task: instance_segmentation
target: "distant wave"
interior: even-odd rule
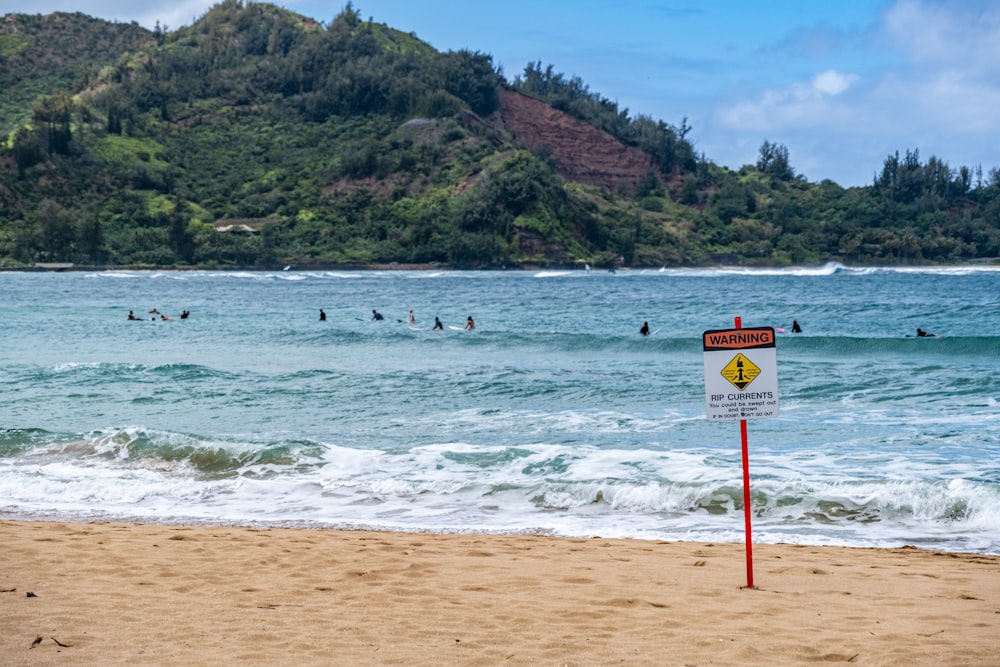
[[[92,466],[103,460],[105,466],[133,468],[137,467],[165,471],[164,466],[186,465],[194,475],[262,474],[261,466],[283,468],[286,474],[293,474],[304,465],[317,465],[325,448],[314,442],[299,440],[283,440],[259,443],[238,439],[205,438],[197,435],[170,432],[137,426],[102,429],[82,436],[54,434],[41,429],[0,430],[0,457],[17,456],[30,451],[33,459],[40,463],[57,460],[71,461]]]
[[[797,336],[785,335],[779,337],[777,343],[780,355],[782,350],[812,352],[822,352],[830,356],[886,354],[911,355],[916,360],[933,356],[995,356],[1000,349],[1000,336],[951,336],[927,338],[905,337],[894,337],[874,338],[838,336]]]
[[[1000,272],[1000,264],[992,265],[981,264],[944,266],[896,267],[868,266],[847,266],[838,262],[829,262],[823,265],[812,267],[723,267],[680,269],[643,270],[638,273],[647,274],[656,273],[673,277],[683,276],[696,277],[721,277],[737,275],[756,276],[831,276],[839,274],[854,275],[869,275],[881,273],[895,273],[941,275],[968,275],[982,273]],[[621,272],[626,275],[633,272]]]
[[[968,275],[980,273],[991,273],[1000,272],[1000,264],[984,265],[986,264],[978,264],[974,265],[951,266],[931,267],[903,267],[883,268],[878,270],[890,273],[904,273],[948,275]]]
[[[34,428],[26,429],[0,429],[0,460],[10,457],[51,441],[54,435],[44,429]]]
[[[128,375],[132,380],[167,381],[181,381],[205,379],[238,380],[241,376],[196,364],[181,363],[154,365],[98,362],[80,363],[71,362],[58,365],[50,368],[42,367],[23,368],[19,380],[29,382],[44,382],[55,379],[70,385],[79,385],[100,384],[106,381],[114,383],[120,380],[122,375]]]
[[[551,278],[573,278],[606,279],[646,276],[673,277],[730,277],[735,275],[754,276],[815,276],[891,274],[965,275],[1000,272],[1000,264],[981,264],[934,266],[848,266],[838,262],[829,262],[819,266],[757,267],[730,266],[683,268],[653,268],[623,269],[615,273],[600,270],[590,271],[582,269],[558,269],[535,271],[503,270],[422,270],[306,271],[287,272],[277,271],[228,271],[112,270],[87,273],[86,278],[127,279],[171,279],[181,281],[200,276],[230,280],[267,281],[302,281],[353,280],[388,274],[425,279],[485,278],[502,275],[511,278],[522,276],[542,279]]]
[[[1000,349],[1000,336],[946,336],[931,338],[918,338],[910,336],[870,337],[796,335],[779,333],[777,340],[779,359],[783,353],[819,353],[832,358],[845,355],[864,356],[881,354],[912,355],[916,359],[938,356],[995,356]],[[476,347],[494,347],[519,351],[550,350],[555,353],[562,352],[605,351],[638,352],[646,354],[694,354],[699,361],[703,352],[701,338],[673,337],[662,333],[650,336],[569,332],[497,332],[482,330],[471,336],[455,338],[465,345]],[[407,338],[431,333],[397,329],[385,334]],[[423,335],[429,345],[439,343],[437,336]],[[344,340],[349,339],[353,334],[344,333]]]

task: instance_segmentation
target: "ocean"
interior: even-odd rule
[[[856,268],[832,264],[810,269],[753,270],[509,271],[121,271],[0,274],[0,515],[6,518],[596,536],[678,541],[744,541],[740,423],[706,419],[703,331],[734,327],[776,327],[779,416],[747,421],[754,542],[916,548],[1000,554],[1000,267]],[[173,320],[149,319],[154,308]],[[937,336],[917,339],[918,326]],[[646,320],[653,334],[638,335]],[[476,330],[462,330],[471,315]]]

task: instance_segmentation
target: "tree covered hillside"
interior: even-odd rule
[[[110,23],[80,14],[57,13],[48,16],[32,15],[8,15],[0,19],[0,73],[0,134],[7,135],[31,120],[33,106],[36,100],[65,90],[79,90],[98,78],[102,69],[113,64],[124,54],[149,48],[154,42],[154,35],[137,24]]]
[[[796,176],[785,146],[764,142],[757,164],[729,170],[696,153],[686,120],[678,126],[643,116],[633,117],[580,82],[534,62],[512,81],[505,80],[488,55],[469,51],[440,53],[414,36],[362,18],[350,3],[327,24],[263,3],[223,0],[189,28],[149,30],[64,13],[44,17],[6,16],[0,32],[0,73],[16,92],[0,105],[0,125],[7,137],[0,155],[0,262],[9,267],[49,262],[123,266],[243,266],[437,263],[458,267],[574,264],[649,266],[730,263],[778,265],[829,261],[892,263],[963,261],[1000,255],[1000,175],[977,168],[953,170],[936,157],[922,163],[916,150],[888,157],[871,187],[844,189],[829,181],[814,185]]]

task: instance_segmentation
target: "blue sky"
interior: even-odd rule
[[[786,145],[793,168],[813,183],[828,179],[845,186],[869,184],[888,154],[918,149],[923,160],[935,155],[953,168],[981,166],[985,176],[1000,163],[1000,5],[991,0],[768,0],[757,2],[730,0],[620,0],[615,3],[586,0],[508,0],[489,4],[463,0],[357,0],[352,4],[364,17],[416,35],[441,51],[467,49],[489,54],[510,80],[535,60],[584,81],[592,91],[616,102],[633,116],[640,114],[677,125],[686,117],[697,150],[716,163],[734,168],[754,163],[763,140]],[[205,0],[0,0],[0,13],[78,11],[101,18],[176,28],[190,23],[216,3]],[[275,3],[327,23],[346,5],[345,1],[283,0]]]

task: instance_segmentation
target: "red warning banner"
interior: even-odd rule
[[[703,336],[703,348],[705,352],[716,351],[775,347],[775,333],[773,327],[764,327],[760,328],[748,328],[704,331]]]

